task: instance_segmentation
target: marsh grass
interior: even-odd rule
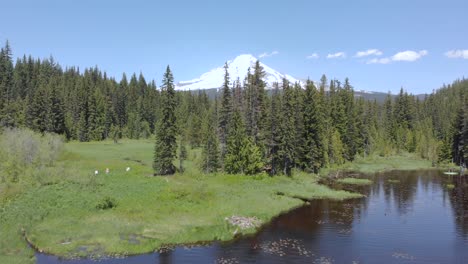
[[[341,178],[343,179],[338,179],[337,182],[339,183],[353,185],[368,185],[372,184],[372,181],[368,179],[350,178]]]
[[[304,203],[301,199],[342,199],[360,197],[360,195],[342,191],[335,191],[317,183],[318,176],[297,172],[291,177],[279,176],[273,177],[263,174],[254,176],[200,173],[198,166],[199,150],[190,150],[184,173],[166,177],[152,177],[153,140],[122,140],[118,145],[110,141],[83,143],[72,142],[65,145],[65,150],[54,166],[44,167],[34,184],[1,184],[1,190],[10,192],[9,198],[0,203],[0,263],[26,263],[34,261],[32,248],[28,248],[22,236],[23,231],[30,242],[42,251],[70,258],[84,256],[124,255],[150,252],[164,245],[216,240],[231,240],[236,230],[226,222],[225,218],[233,215],[259,218],[264,224],[282,212],[287,211]],[[254,233],[255,229],[241,231],[245,234]],[[104,173],[106,168],[110,170],[109,174]],[[99,171],[99,175],[94,175],[95,170]],[[126,167],[132,168],[127,173]]]
[[[446,188],[448,189],[452,189],[456,187],[455,186],[454,184],[446,184]]]
[[[400,155],[385,157],[383,157],[376,155],[364,157],[358,157],[352,162],[348,162],[342,165],[329,168],[321,169],[319,174],[322,176],[336,175],[339,172],[357,172],[361,173],[368,174],[392,170],[409,170],[428,169],[433,168],[431,162],[418,157],[417,155],[409,153],[401,153]]]

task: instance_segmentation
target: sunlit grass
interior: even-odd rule
[[[44,184],[23,186],[0,207],[0,263],[26,263],[34,261],[32,249],[28,248],[22,236],[22,229],[35,247],[43,251],[67,257],[135,254],[153,251],[162,245],[215,240],[228,240],[233,238],[236,228],[228,225],[224,218],[234,215],[256,217],[265,223],[278,214],[303,204],[302,199],[317,199],[321,198],[340,199],[352,198],[361,196],[343,191],[335,191],[317,183],[319,176],[298,172],[291,178],[284,176],[271,177],[265,174],[253,176],[201,173],[198,168],[199,150],[189,150],[189,159],[184,164],[186,173],[163,177],[152,177],[153,140],[125,140],[116,145],[112,141],[84,143],[66,143],[66,151],[57,164],[44,175],[42,180]],[[252,228],[243,233],[256,232]],[[111,201],[113,206],[102,206]],[[107,167],[111,173],[104,173]],[[98,175],[94,175],[95,170],[99,171]]]
[[[340,171],[358,172],[367,174],[386,171],[391,170],[409,170],[428,169],[433,168],[431,162],[418,157],[417,155],[408,153],[404,153],[399,155],[386,157],[376,156],[378,155],[364,157],[360,157],[356,158],[353,162],[348,162],[342,165],[329,168],[325,168],[320,171],[321,176],[333,175]]]
[[[343,179],[338,179],[337,182],[345,184],[356,185],[368,185],[372,184],[372,181],[368,179],[349,178],[348,178],[341,178]]]

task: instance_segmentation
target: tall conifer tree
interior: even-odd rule
[[[176,155],[177,146],[176,137],[176,118],[175,114],[176,108],[176,100],[174,86],[174,79],[169,66],[167,66],[166,71],[163,77],[161,91],[162,89],[161,108],[161,117],[158,124],[156,135],[156,141],[155,145],[153,167],[155,175],[167,175],[175,173],[176,169],[173,163]]]

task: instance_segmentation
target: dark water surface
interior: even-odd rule
[[[54,256],[36,253],[37,263],[80,263],[113,263],[150,264],[161,263],[468,263],[468,181],[465,177],[455,176],[446,176],[437,171],[424,171],[402,172],[395,171],[380,174],[370,177],[375,182],[371,185],[352,189],[362,193],[368,197],[340,202],[336,201],[316,201],[280,216],[254,236],[237,240],[229,243],[214,243],[208,246],[189,247],[177,247],[164,253],[156,253],[134,256],[122,259],[107,259],[96,261],[83,259],[79,260],[61,260]],[[447,187],[447,184],[453,184],[454,188]],[[346,189],[354,188],[347,186],[340,186]],[[389,179],[400,181],[392,183]]]

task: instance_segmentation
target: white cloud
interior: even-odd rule
[[[319,58],[319,55],[316,53],[314,53],[306,57],[308,59],[315,59]]]
[[[422,50],[418,52],[409,50],[407,51],[399,52],[394,55],[391,57],[393,61],[408,61],[410,62],[415,61],[428,54],[427,50]]]
[[[327,57],[328,59],[341,58],[346,58],[346,53],[344,52],[339,52],[332,54],[328,54]]]
[[[370,64],[387,64],[391,62],[391,59],[389,58],[376,58],[369,60],[365,63]]]
[[[428,50],[412,51],[408,50],[408,51],[399,52],[394,55],[390,57],[384,58],[375,58],[367,61],[366,63],[369,64],[388,64],[395,61],[405,61],[412,62],[417,60],[428,54]]]
[[[381,56],[383,54],[380,50],[376,49],[369,49],[365,51],[360,51],[356,53],[355,57],[357,57],[358,58],[372,55],[377,56]]]
[[[279,53],[278,51],[274,51],[270,53],[266,52],[263,53],[259,55],[259,58],[271,57],[271,56],[279,54]]]
[[[468,59],[468,50],[450,50],[445,53],[445,56],[449,58],[459,58]]]

